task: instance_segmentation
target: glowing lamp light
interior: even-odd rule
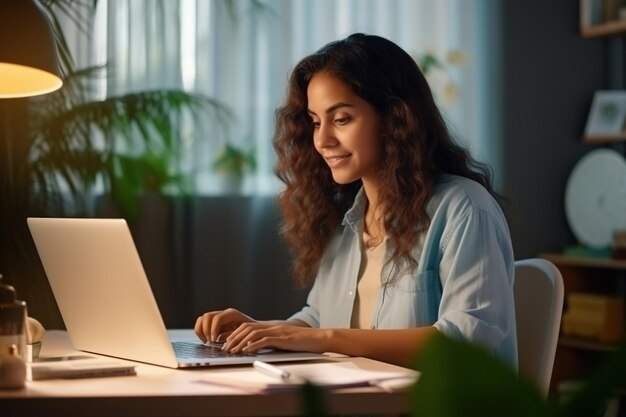
[[[45,11],[36,0],[0,0],[0,98],[19,98],[45,94],[59,89],[63,84],[60,70],[54,33]]]

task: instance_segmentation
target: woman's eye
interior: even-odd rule
[[[342,126],[347,124],[349,122],[350,118],[348,117],[344,117],[340,118],[334,120],[335,124]]]
[[[318,121],[312,121],[312,124],[313,128],[317,129],[318,128],[320,127],[320,122]]]

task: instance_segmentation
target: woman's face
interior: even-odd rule
[[[324,159],[330,168],[334,180],[340,184],[347,184],[362,178],[365,185],[375,180],[381,157],[381,146],[382,120],[372,105],[353,93],[343,81],[326,73],[317,73],[310,80],[307,91],[308,103],[308,111],[314,125],[313,140],[316,149]]]

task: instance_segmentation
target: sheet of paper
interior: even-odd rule
[[[378,386],[382,389],[389,390],[405,389],[417,380],[419,373],[406,369],[384,364],[379,366],[380,362],[370,361],[365,361],[361,363],[347,360],[343,361],[312,362],[292,364],[284,363],[275,365],[289,372],[292,376],[290,380],[282,380],[257,371],[251,367],[226,369],[213,369],[202,374],[195,382],[233,387],[246,391],[260,392],[299,388],[306,381],[323,388],[336,388],[366,386]]]

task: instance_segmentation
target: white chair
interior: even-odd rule
[[[564,288],[561,274],[554,264],[544,259],[532,258],[515,262],[514,292],[517,327],[519,362],[519,373],[537,385],[540,390],[547,396],[549,390],[557,344],[563,307],[564,293]]]

